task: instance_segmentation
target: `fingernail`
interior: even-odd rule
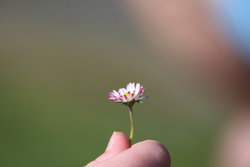
[[[115,144],[117,136],[117,132],[115,131],[114,131],[109,141],[106,149],[105,152],[109,151],[113,146]]]

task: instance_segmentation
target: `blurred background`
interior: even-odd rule
[[[107,98],[109,91],[123,87],[129,82],[139,82],[145,86],[149,97],[144,105],[135,105],[135,117],[136,123],[135,142],[150,139],[159,140],[169,149],[174,167],[191,166],[210,166],[212,148],[219,129],[223,123],[227,108],[220,96],[211,99],[209,92],[210,86],[207,91],[201,86],[200,81],[194,79],[190,83],[190,77],[195,78],[194,74],[187,75],[181,63],[179,64],[172,60],[176,53],[172,51],[172,45],[177,45],[176,41],[172,44],[165,43],[166,52],[161,53],[153,49],[147,39],[134,22],[130,20],[131,14],[128,6],[113,0],[100,1],[96,0],[72,1],[41,0],[33,1],[1,0],[0,5],[0,105],[0,166],[4,167],[59,166],[64,167],[83,166],[103,152],[113,131],[129,132],[129,119],[127,109],[121,105],[110,102]]]

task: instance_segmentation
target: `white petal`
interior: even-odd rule
[[[120,96],[121,96],[125,94],[122,88],[120,88],[119,91],[118,91]]]
[[[140,85],[141,84],[137,83],[135,89],[134,96],[135,96],[139,93],[140,89]]]
[[[134,88],[134,83],[129,83],[128,88],[127,86],[127,91],[131,93],[134,93],[135,87]]]
[[[134,93],[135,91],[135,83],[133,83],[132,86],[131,92]]]
[[[117,97],[119,97],[119,93],[116,91],[114,89],[112,94]]]
[[[126,88],[128,92],[129,90],[130,92],[130,90],[132,86],[132,85],[133,84],[129,83]]]
[[[133,87],[134,91],[135,89],[135,83],[132,83]]]

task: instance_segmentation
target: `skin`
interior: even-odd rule
[[[127,136],[121,132],[114,132],[110,139],[107,147],[105,152],[96,159],[88,164],[86,167],[142,167],[170,167],[170,158],[169,154],[167,150],[162,144],[157,141],[152,140],[148,140],[140,142],[130,147],[129,141]]]

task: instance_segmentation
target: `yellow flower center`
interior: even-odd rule
[[[128,92],[126,93],[122,96],[127,96],[128,97],[129,96]]]

